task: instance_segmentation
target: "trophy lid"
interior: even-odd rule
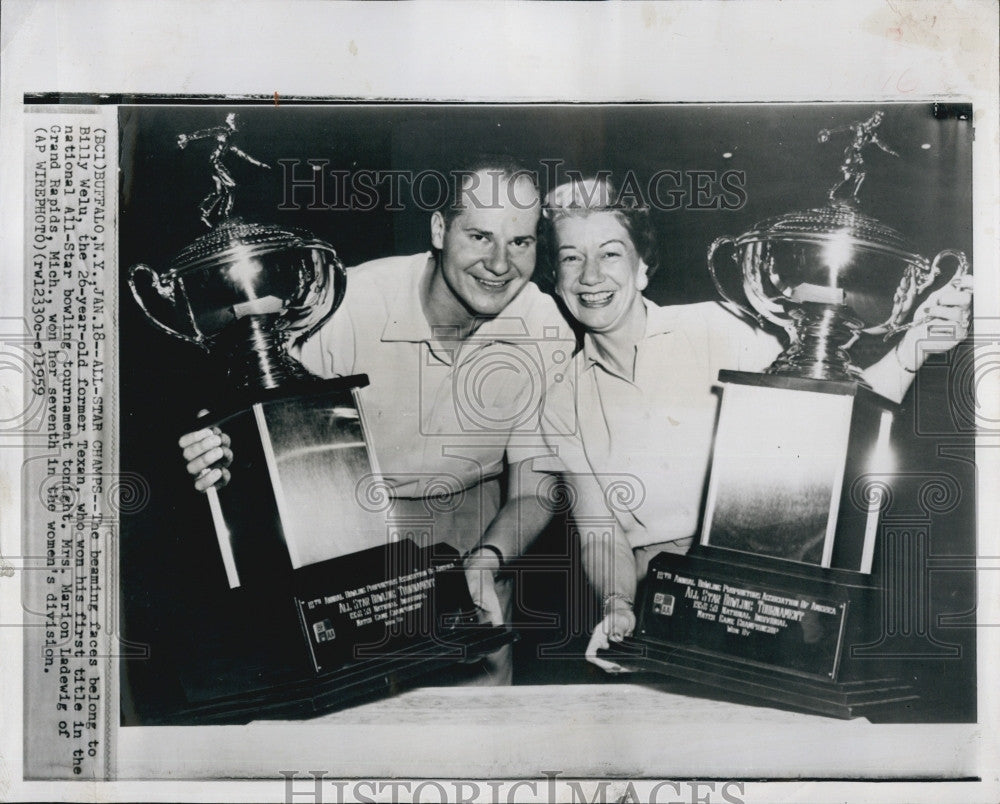
[[[268,327],[275,332],[289,330],[304,338],[316,330],[338,309],[346,288],[346,272],[333,247],[306,231],[232,218],[225,221],[181,250],[160,273],[144,264],[134,265],[128,278],[133,294],[145,313],[161,330],[207,349],[228,326],[241,318],[266,316],[270,321]]]
[[[796,211],[759,222],[737,239],[739,244],[749,243],[754,241],[820,243],[835,239],[842,242],[847,242],[858,248],[887,253],[901,258],[908,262],[923,262],[922,258],[916,254],[902,234],[873,217],[862,213],[854,207],[846,204],[831,204],[825,207]]]
[[[870,118],[833,129],[823,129],[818,136],[820,143],[829,141],[833,133],[847,133],[851,135],[840,166],[841,178],[828,192],[828,204],[824,207],[797,211],[761,221],[737,240],[739,244],[758,242],[793,244],[835,244],[840,252],[875,252],[900,259],[907,263],[923,264],[927,261],[919,256],[900,233],[876,219],[859,211],[858,192],[865,178],[864,151],[871,145],[892,156],[899,156],[879,138],[877,131],[884,118],[884,112],[876,111]]]
[[[254,222],[246,222],[239,218],[232,218],[226,220],[182,249],[168,264],[164,276],[164,281],[210,266],[222,266],[272,253],[287,252],[294,249],[319,249],[332,252],[332,247],[307,231]]]

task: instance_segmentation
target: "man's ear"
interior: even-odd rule
[[[444,236],[447,225],[440,211],[436,211],[432,214],[430,223],[431,229],[431,241],[433,248],[440,251],[443,247]]]
[[[641,259],[637,269],[636,284],[637,289],[641,292],[647,287],[649,282],[648,271],[648,267],[644,261]]]

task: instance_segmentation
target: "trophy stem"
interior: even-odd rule
[[[768,368],[765,373],[831,380],[846,380],[858,382],[867,387],[858,368],[852,364],[846,347],[856,336],[862,326],[861,322],[845,314],[842,305],[806,303],[792,310],[790,314],[795,322],[796,339]]]
[[[272,390],[292,382],[309,381],[315,379],[296,361],[290,357],[283,347],[283,338],[280,332],[275,330],[276,317],[272,315],[250,315],[233,322],[220,336],[221,353],[225,362],[228,377],[233,387],[239,390]]]

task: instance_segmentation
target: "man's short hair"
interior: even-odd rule
[[[538,190],[538,173],[528,168],[524,162],[514,156],[499,154],[483,154],[449,171],[447,196],[437,210],[444,219],[446,226],[466,208],[465,199],[471,188],[467,186],[470,177],[478,173],[486,173],[494,180],[500,180],[507,184],[516,179],[525,178],[531,182],[532,187]]]

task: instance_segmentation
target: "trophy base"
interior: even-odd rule
[[[143,723],[242,723],[261,718],[309,716],[394,690],[403,682],[447,666],[471,663],[517,638],[510,630],[480,625],[462,570],[460,553],[434,532],[434,518],[401,524],[387,515],[388,491],[370,457],[357,389],[368,383],[361,375],[324,381],[311,380],[232,399],[232,406],[216,405],[204,421],[216,423],[231,437],[234,455],[231,483],[208,494],[219,552],[204,572],[207,582],[179,597],[158,675],[171,677],[135,719]]]
[[[891,470],[893,461],[889,440],[897,406],[857,383],[768,374],[723,371],[718,375],[723,387],[707,494],[701,544],[730,550],[736,555],[762,556],[865,573],[871,571],[883,499],[869,490],[870,479]]]
[[[918,697],[910,686],[894,678],[822,683],[799,679],[777,678],[774,674],[755,671],[737,663],[730,663],[717,659],[707,660],[698,653],[681,648],[660,646],[627,637],[620,649],[601,655],[638,672],[649,672],[708,686],[721,691],[723,697],[737,703],[740,698],[756,702],[763,702],[807,713],[842,719],[870,716],[891,706],[915,701]]]
[[[806,712],[847,719],[917,700],[918,694],[886,660],[857,657],[851,649],[874,641],[881,590],[867,574],[838,570],[830,570],[755,556],[741,560],[709,547],[697,547],[686,556],[663,553],[652,560],[637,610],[638,620],[635,635],[609,656],[630,669],[653,672],[707,685],[734,699],[753,699]]]
[[[201,416],[200,428],[213,423],[230,436],[234,456],[229,484],[208,495],[222,563],[230,587],[267,584],[277,570],[289,571],[390,541],[383,504],[387,495],[368,447],[358,390],[369,383],[365,374],[326,380],[311,379],[268,390],[257,389],[219,401]]]
[[[397,691],[411,681],[459,663],[471,663],[517,639],[509,629],[478,624],[457,551],[443,543],[420,549],[411,540],[404,540],[302,568],[288,577],[276,576],[271,588],[235,589],[216,596],[210,609],[191,613],[193,624],[170,649],[177,684],[140,718],[143,724],[241,724],[261,719],[310,717]]]
[[[470,663],[517,640],[516,634],[501,627],[483,626],[469,629],[451,638],[447,651],[433,639],[401,646],[392,656],[358,662],[350,666],[311,677],[286,679],[264,688],[180,704],[168,713],[153,714],[143,719],[145,725],[243,725],[256,720],[299,719],[314,717],[359,704],[367,700],[400,692],[416,680],[452,666],[456,662],[455,651],[459,649]]]

